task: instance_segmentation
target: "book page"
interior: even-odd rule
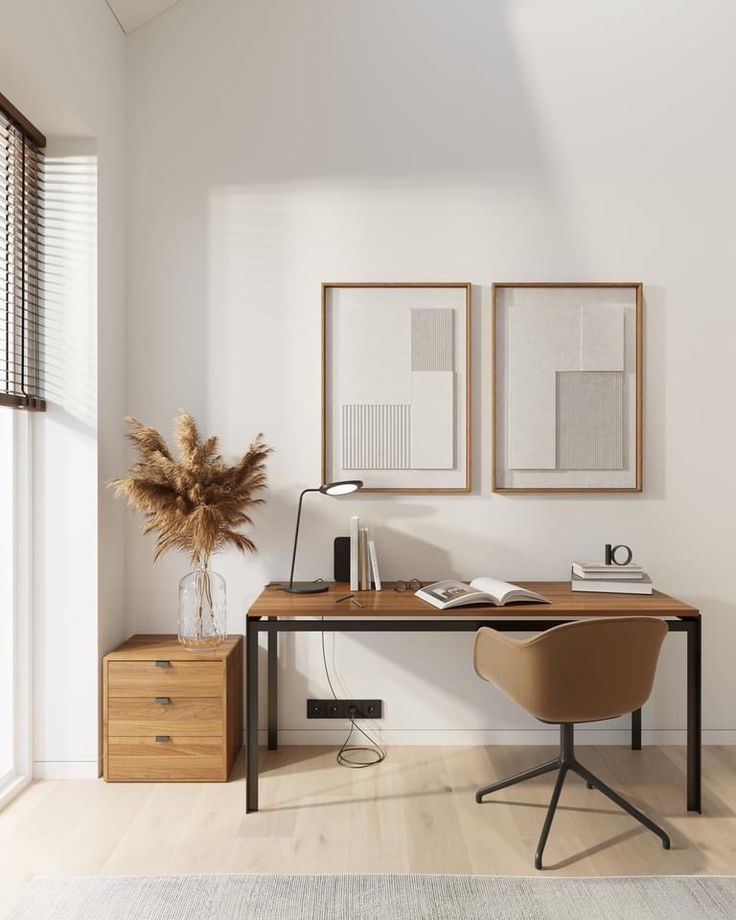
[[[426,587],[419,589],[426,594],[430,595],[439,601],[444,604],[456,601],[462,601],[477,595],[477,590],[473,590],[472,587],[463,582],[451,580],[445,580]]]
[[[476,578],[470,583],[470,587],[488,594],[500,604],[503,604],[505,597],[510,593],[516,590],[523,590],[512,584],[490,577],[485,576]]]

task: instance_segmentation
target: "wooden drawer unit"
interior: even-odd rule
[[[204,651],[191,651],[182,647],[174,636],[137,635],[106,656],[103,662],[103,775],[106,781],[155,782],[225,781],[241,747],[243,667],[243,643],[241,635],[229,637],[219,649]]]

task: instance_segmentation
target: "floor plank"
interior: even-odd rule
[[[474,789],[554,756],[552,747],[391,747],[383,765],[353,771],[336,765],[334,747],[295,747],[262,753],[261,813],[245,815],[242,756],[228,784],[106,784],[101,781],[36,781],[0,814],[0,917],[5,917],[28,880],[34,875],[259,872],[319,873],[390,872],[533,874],[533,854],[554,778],[553,774],[504,790],[476,806]],[[613,746],[579,747],[579,759],[664,826],[672,836],[673,850],[664,852],[658,840],[574,775],[566,784],[546,852],[549,873],[563,875],[736,874],[736,747],[704,747],[704,815],[685,812],[684,748],[647,746],[640,752]]]

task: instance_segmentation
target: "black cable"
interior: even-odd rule
[[[355,723],[354,709],[350,717],[350,729],[346,738],[336,756],[337,764],[353,769],[359,769],[377,765],[384,761],[387,755],[385,749],[363,729]],[[330,691],[334,700],[338,700],[331,678],[326,655],[324,630],[321,630],[321,642],[323,662],[326,676]],[[358,732],[368,741],[370,746],[364,745],[350,745],[350,740],[354,732]],[[359,754],[370,754],[374,758],[370,760],[351,760],[348,755]],[[320,618],[324,623],[324,617]]]
[[[386,751],[369,735],[355,723],[354,717],[350,717],[351,726],[348,735],[336,756],[337,763],[342,766],[357,769],[378,765],[386,759]],[[349,744],[354,730],[363,735],[368,741],[370,746]],[[371,755],[374,759],[368,760],[351,760],[349,755],[358,753]]]

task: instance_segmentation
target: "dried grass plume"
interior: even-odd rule
[[[239,461],[232,466],[226,465],[218,452],[218,438],[212,437],[202,440],[193,417],[182,410],[177,417],[175,435],[178,457],[174,457],[161,435],[153,428],[144,425],[135,418],[126,418],[129,429],[126,435],[133,445],[138,459],[124,477],[108,483],[133,508],[146,516],[141,528],[143,533],[157,533],[158,537],[154,559],[158,560],[163,553],[175,549],[187,552],[194,562],[207,563],[211,554],[230,544],[241,551],[256,551],[255,543],[238,528],[253,523],[247,511],[264,500],[253,496],[266,486],[265,460],[272,449],[264,444],[260,433]]]

